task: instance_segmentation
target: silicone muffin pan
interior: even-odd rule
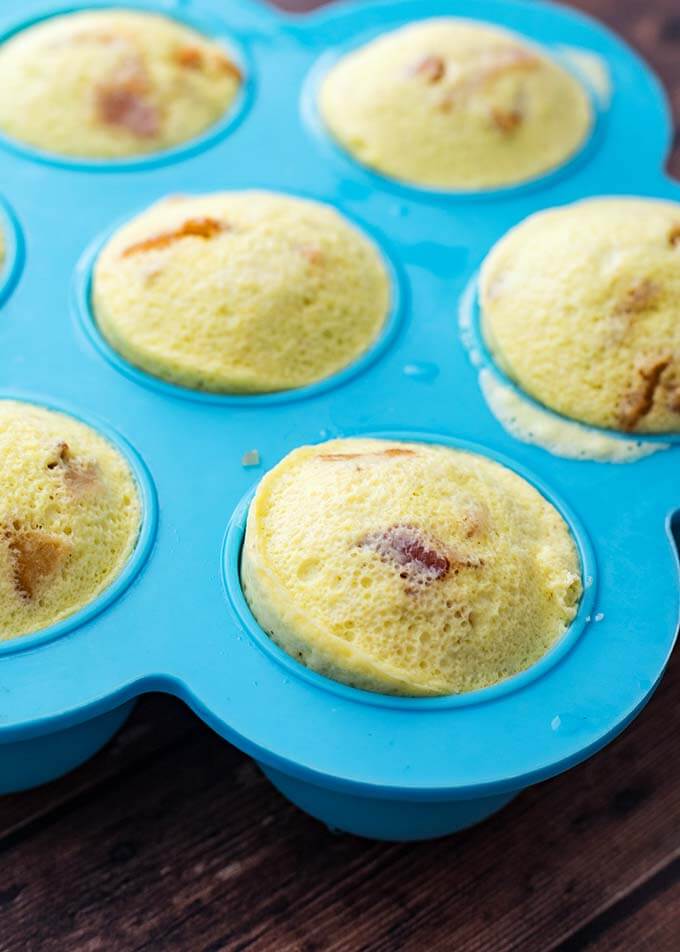
[[[252,0],[130,1],[119,5],[164,11],[226,42],[246,75],[245,89],[228,117],[201,139],[166,154],[119,162],[71,161],[0,140],[0,219],[8,249],[0,275],[0,395],[65,410],[95,426],[122,448],[132,465],[143,497],[144,521],[139,543],[124,573],[94,604],[53,628],[0,645],[0,790],[7,793],[45,782],[84,761],[111,737],[142,692],[163,691],[180,697],[219,734],[254,758],[282,794],[330,826],[377,838],[412,839],[441,835],[482,820],[526,787],[586,759],[621,731],[649,699],[666,665],[678,625],[678,565],[672,533],[680,471],[677,445],[624,465],[563,459],[512,438],[488,410],[459,329],[459,308],[489,247],[512,225],[540,208],[599,194],[636,194],[679,199],[680,189],[661,171],[671,135],[668,109],[658,82],[636,55],[597,23],[561,7],[519,0],[478,0],[474,18],[514,29],[558,58],[588,87],[597,118],[587,146],[560,170],[524,186],[475,194],[433,191],[400,184],[359,166],[327,137],[315,109],[315,89],[330,60],[378,34],[418,18],[471,14],[465,0],[409,0],[333,6],[307,18],[288,16]],[[448,443],[498,458],[533,482],[562,511],[575,537],[582,562],[584,594],[578,615],[564,639],[536,666],[495,687],[467,695],[424,699],[395,698],[353,690],[308,671],[278,649],[257,626],[241,593],[238,570],[247,506],[259,477],[296,445],[360,433]],[[395,305],[383,337],[363,359],[334,378],[300,391],[253,397],[199,394],[162,383],[127,365],[101,339],[90,315],[89,282],[93,258],[112,228],[164,194],[251,187],[282,190],[332,203],[373,237],[390,263]],[[33,21],[64,10],[43,0],[4,2],[0,33],[5,37]],[[243,465],[250,450],[258,450],[260,465]]]

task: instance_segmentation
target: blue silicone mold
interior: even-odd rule
[[[596,83],[591,92],[597,117],[591,138],[575,158],[548,176],[515,188],[467,194],[420,189],[384,178],[357,164],[328,138],[314,110],[314,88],[330,60],[378,33],[422,17],[471,14],[465,0],[416,0],[337,6],[305,18],[287,16],[253,0],[142,0],[121,5],[165,11],[227,42],[249,77],[242,96],[225,120],[199,140],[159,156],[112,163],[58,159],[0,138],[0,220],[9,250],[0,272],[0,395],[65,409],[97,426],[127,453],[142,492],[145,516],[140,542],[124,574],[93,606],[47,631],[3,644],[0,652],[0,791],[18,790],[49,780],[88,758],[120,727],[138,694],[156,689],[181,697],[223,737],[254,757],[272,783],[296,804],[333,827],[378,838],[413,839],[441,835],[480,821],[525,788],[588,757],[620,732],[649,699],[666,665],[679,623],[678,565],[670,521],[679,503],[678,446],[626,465],[560,459],[512,438],[488,411],[459,333],[458,313],[486,251],[508,228],[538,209],[598,194],[638,194],[679,199],[680,189],[662,173],[672,128],[660,85],[643,62],[615,37],[587,18],[557,6],[519,0],[478,0],[474,16],[518,31],[565,62],[588,85],[591,72],[581,73],[584,52],[609,75],[610,94]],[[452,698],[403,699],[355,691],[304,669],[270,642],[254,621],[239,587],[238,564],[248,503],[260,474],[299,444],[362,432],[459,445],[501,460],[533,482],[564,514],[577,541],[586,589],[578,617],[561,642],[536,666],[496,687]],[[165,384],[125,364],[100,338],[89,309],[89,275],[100,241],[121,221],[166,193],[269,187],[333,203],[374,238],[392,266],[395,308],[382,339],[364,359],[326,382],[299,391],[254,398],[201,395]],[[62,9],[42,0],[3,3],[0,36]],[[261,454],[261,467],[244,468],[241,458],[252,448]]]

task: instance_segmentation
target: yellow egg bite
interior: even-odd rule
[[[590,101],[579,83],[565,70],[513,32],[466,19],[442,18],[417,22],[384,35],[343,57],[327,74],[320,88],[319,107],[323,120],[334,137],[361,162],[391,176],[422,186],[468,190],[506,186],[536,177],[565,162],[583,143],[592,124]]]
[[[119,574],[134,548],[140,527],[141,507],[135,481],[125,460],[109,442],[87,426],[63,414],[18,402],[0,399],[0,641],[35,632],[69,616],[91,602]]]
[[[226,192],[201,196],[166,198],[118,230],[101,253],[94,270],[93,301],[96,319],[106,339],[126,360],[156,376],[188,388],[229,393],[257,393],[300,387],[331,375],[356,359],[373,343],[383,327],[391,303],[387,270],[373,244],[328,205],[266,192]]]
[[[447,695],[490,686],[532,665],[556,642],[574,618],[581,591],[579,558],[563,517],[528,483],[508,469],[481,456],[441,446],[370,439],[341,439],[294,450],[261,481],[249,512],[241,568],[243,591],[257,620],[277,644],[308,667],[341,682],[382,693],[408,695]]]
[[[216,122],[231,105],[243,80],[239,69],[222,47],[181,23],[155,13],[108,9],[55,16],[17,33],[0,46],[0,131],[17,140],[60,155],[100,158],[120,158],[167,149],[194,138]]]
[[[680,203],[631,198],[597,198],[538,213],[516,226],[492,249],[483,266],[479,285],[484,335],[498,363],[527,393],[554,410],[579,421],[628,432],[650,433],[680,431]]]

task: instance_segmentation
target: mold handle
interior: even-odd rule
[[[260,769],[281,794],[301,809],[322,822],[332,830],[373,839],[399,842],[430,839],[447,835],[465,829],[486,819],[509,803],[521,790],[516,790],[493,796],[471,799],[441,800],[437,801],[366,797],[302,781],[259,762]]]

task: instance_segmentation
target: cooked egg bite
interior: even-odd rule
[[[201,134],[225,115],[243,82],[240,69],[223,47],[181,23],[156,13],[115,9],[71,13],[46,19],[13,35],[0,46],[0,131],[18,141],[65,157],[122,158],[169,149]]]
[[[135,479],[120,452],[90,427],[66,415],[29,404],[0,399],[0,642],[37,631],[70,616],[94,600],[119,574],[133,551],[140,529],[141,506]]]
[[[93,299],[95,318],[105,338],[126,360],[153,375],[186,388],[224,393],[263,393],[301,387],[332,375],[357,359],[378,338],[390,310],[391,290],[386,267],[374,245],[332,208],[319,203],[266,192],[229,192],[164,199],[117,231],[104,248],[94,268]]]
[[[498,242],[486,259],[479,278],[483,333],[498,364],[532,397],[559,413],[586,423],[627,432],[656,433],[680,431],[680,207],[679,203],[633,198],[597,198],[538,213],[523,221]]]
[[[588,95],[574,77],[535,46],[507,30],[469,19],[443,18],[416,22],[384,35],[344,56],[329,70],[320,87],[318,105],[327,129],[357,160],[385,174],[416,185],[449,189],[473,190],[507,186],[533,179],[561,165],[583,145],[593,121]]]
[[[575,615],[581,592],[579,557],[567,525],[553,506],[532,486],[510,470],[482,456],[438,445],[357,438],[336,440],[294,450],[262,479],[250,508],[242,556],[241,577],[244,594],[258,623],[280,647],[306,666],[337,681],[381,693],[405,695],[447,695],[489,687],[525,669],[542,657],[565,632]]]

